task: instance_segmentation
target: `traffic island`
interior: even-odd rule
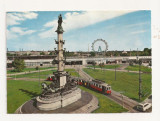
[[[57,108],[59,109],[51,110],[41,110],[37,108],[37,104],[36,104],[37,102],[35,98],[28,101],[18,108],[15,113],[18,114],[48,114],[65,113],[90,113],[97,109],[99,107],[98,104],[98,99],[94,96],[87,92],[81,91],[81,98],[75,102],[63,107]]]

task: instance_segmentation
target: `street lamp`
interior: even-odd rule
[[[115,64],[115,82],[116,80],[116,62]]]
[[[124,97],[121,93],[122,101],[122,106],[124,109]]]
[[[38,68],[39,74],[39,88],[40,86],[40,68]]]
[[[124,109],[124,98],[123,94],[127,91],[122,91],[118,92],[120,93],[122,101],[122,106]]]
[[[142,92],[141,88],[142,90],[141,83],[142,83],[141,76],[141,66],[142,62],[143,61],[139,60],[139,94],[138,92],[139,96],[139,101],[141,98]]]
[[[80,72],[80,66],[79,64],[78,73],[78,78],[79,80]]]

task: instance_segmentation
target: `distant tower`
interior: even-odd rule
[[[98,51],[98,52],[102,52],[101,46],[99,46]]]

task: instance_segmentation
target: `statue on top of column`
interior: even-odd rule
[[[61,13],[58,17],[58,26],[56,32],[61,33],[65,32],[64,31],[62,27],[62,22],[63,22]]]
[[[63,22],[61,14],[58,16],[58,26],[61,26],[62,22]]]

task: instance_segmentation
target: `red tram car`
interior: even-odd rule
[[[107,84],[103,81],[99,80],[95,79],[97,80],[88,81],[82,80],[84,79],[79,79],[77,82],[78,85],[81,85],[85,87],[93,89],[101,93],[106,94],[111,94],[111,86]]]
[[[103,94],[111,94],[111,86],[106,83],[103,81],[97,79],[90,81],[79,78],[72,77],[71,80],[76,82],[78,86],[79,85],[84,86],[84,87],[95,90]],[[54,75],[50,76],[45,80],[48,81],[54,81]]]

